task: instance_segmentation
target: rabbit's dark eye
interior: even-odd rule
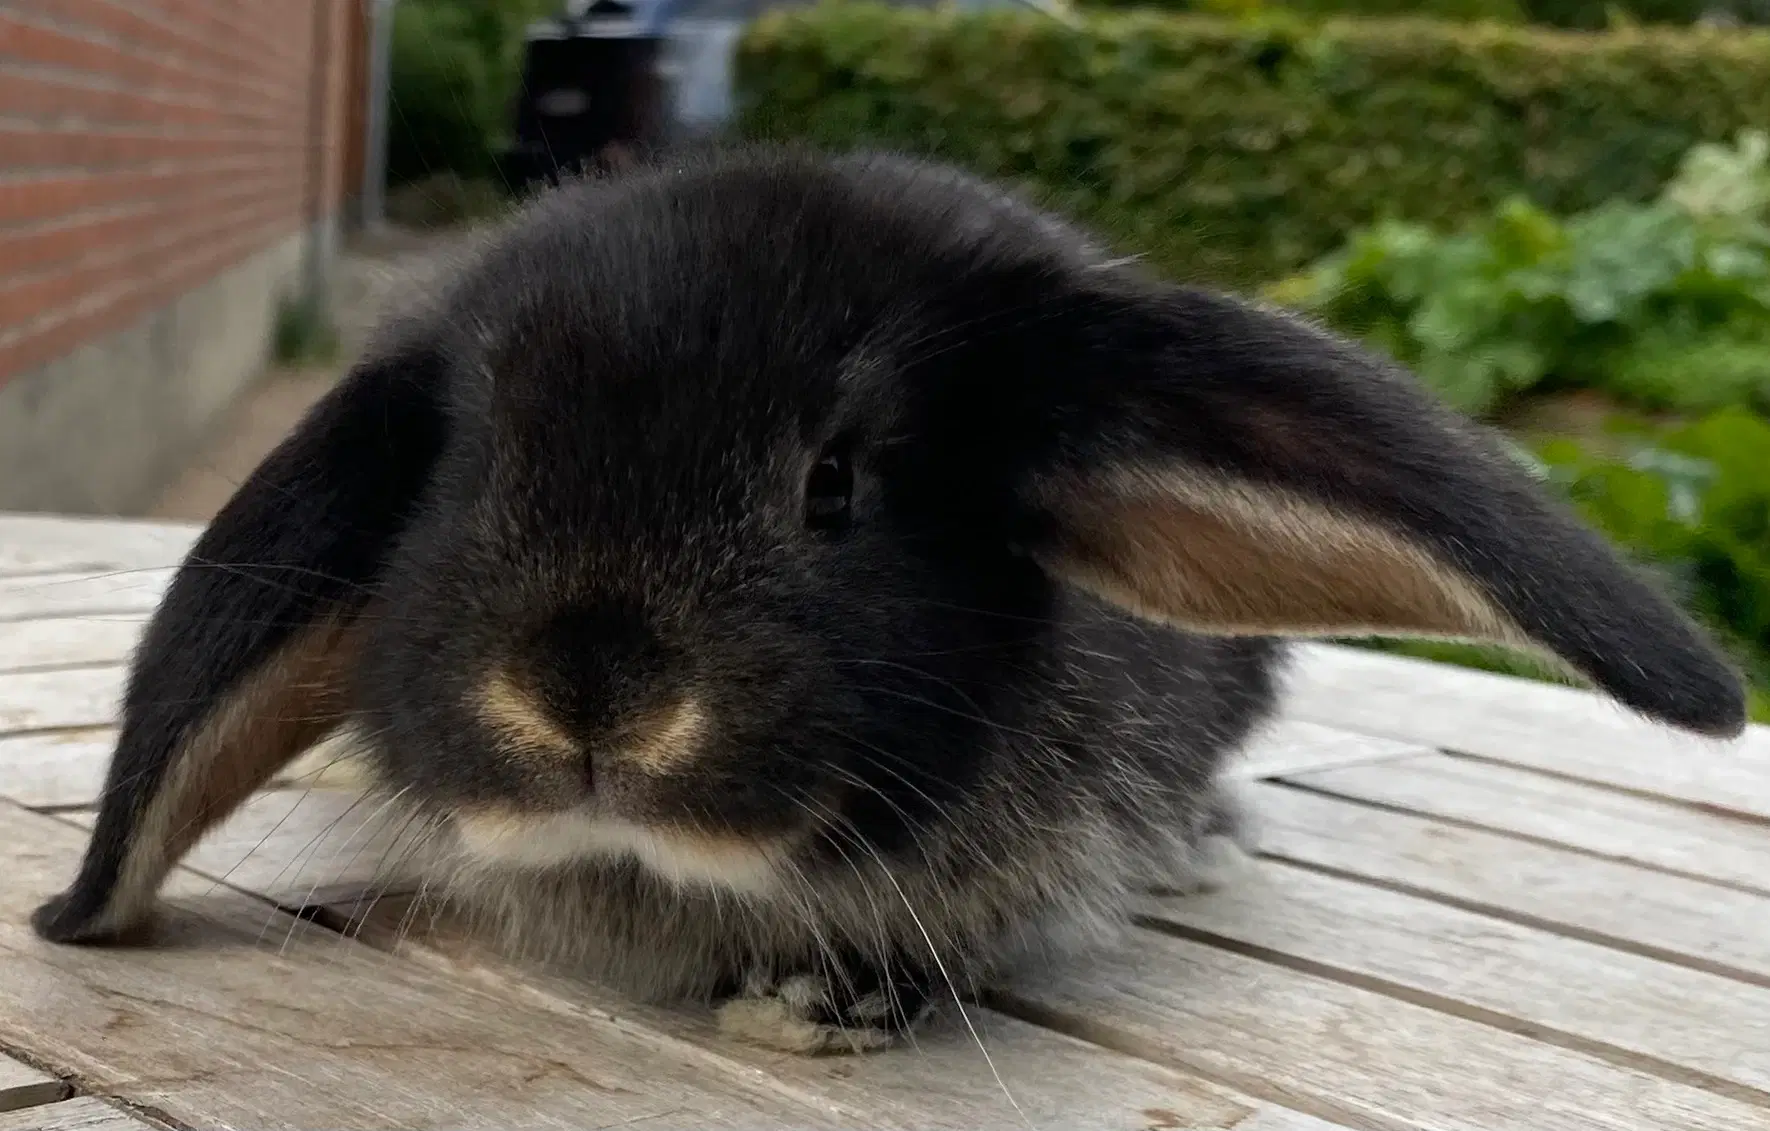
[[[854,475],[846,445],[835,445],[825,451],[809,472],[805,489],[805,523],[811,530],[826,534],[839,534],[849,526]]]

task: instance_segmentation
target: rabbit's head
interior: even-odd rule
[[[356,724],[385,786],[454,824],[469,852],[521,864],[603,853],[633,854],[664,878],[753,889],[837,818],[887,851],[975,784],[993,740],[992,702],[1050,665],[1062,636],[1051,611],[1069,587],[1160,624],[1212,634],[1260,636],[1380,634],[1502,642],[1557,657],[1623,703],[1670,725],[1721,736],[1742,728],[1740,680],[1703,634],[1485,437],[1390,364],[1286,315],[1161,281],[1102,254],[1064,225],[969,177],[902,159],[752,152],[549,192],[487,246],[429,310],[397,325],[261,467],[205,533],[154,620],[134,673],[104,809],[80,881],[37,919],[51,938],[92,938],[134,921],[193,838],[332,724]]]

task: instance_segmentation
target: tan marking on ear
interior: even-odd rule
[[[624,732],[617,744],[618,756],[649,774],[666,774],[693,762],[699,752],[707,730],[707,716],[697,701],[691,697],[682,699],[668,709],[640,721]]]
[[[459,810],[451,817],[459,846],[465,854],[480,863],[524,867],[544,868],[586,858],[633,856],[659,877],[682,886],[716,886],[761,896],[777,889],[781,881],[778,866],[790,847],[789,839],[752,839],[660,824],[643,824],[582,809],[529,813],[506,805],[488,805]]]
[[[137,823],[108,906],[95,925],[94,933],[125,929],[146,917],[167,874],[210,828],[232,813],[244,800],[343,721],[342,679],[354,650],[351,623],[333,621],[306,630],[250,675],[184,744],[168,766],[160,787]]]
[[[548,716],[541,704],[506,672],[500,670],[492,673],[478,688],[477,694],[479,713],[482,719],[495,730],[513,740],[519,748],[572,757],[577,756],[578,746],[564,730]]]
[[[1062,522],[1062,541],[1054,553],[1042,555],[1045,567],[1101,597],[1144,617],[1219,634],[1344,636],[1396,634],[1504,644],[1539,651],[1521,628],[1470,579],[1422,546],[1383,526],[1280,491],[1217,480],[1193,472],[1128,472],[1049,485],[1042,498]]]

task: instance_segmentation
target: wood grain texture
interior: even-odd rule
[[[1770,1110],[1770,990],[1375,887],[1267,861],[1238,883],[1203,897],[1145,901],[1144,914],[1275,956],[1273,961],[1342,972],[1355,981],[1453,1013],[1480,1016],[1488,1022],[1652,1070],[1660,1075],[1744,1096],[1749,1091]]]
[[[1770,986],[1770,898],[1710,883],[1653,872],[1563,849],[1405,814],[1376,809],[1280,785],[1264,783],[1255,787],[1260,850],[1277,858],[1364,879],[1611,945],[1635,950]]]
[[[1609,700],[1588,691],[1343,647],[1310,644],[1301,646],[1287,692],[1287,712],[1293,717],[1369,734],[1457,750],[1500,761],[1770,819],[1770,728],[1754,725],[1738,741],[1722,742],[1692,736],[1643,720]]]
[[[91,1097],[79,1097],[59,1103],[0,1114],[0,1131],[146,1131],[159,1125],[136,1117],[99,1099]]]
[[[1229,772],[1238,778],[1267,778],[1346,765],[1375,763],[1432,753],[1432,748],[1424,745],[1382,738],[1282,716],[1256,736],[1229,766]]]
[[[293,909],[373,893],[415,891],[425,838],[410,817],[358,792],[326,788],[281,788],[257,793],[200,841],[185,859],[185,867],[218,883]],[[93,810],[65,814],[63,819],[86,830],[93,824]]]
[[[17,732],[61,728],[86,728],[114,725],[120,713],[121,697],[127,673],[124,667],[104,667],[0,674],[0,736]]]
[[[833,1109],[866,1114],[868,1126],[957,1129],[1018,1122],[1008,1095],[1042,1128],[1158,1127],[1171,1116],[1183,1127],[1331,1131],[1331,1126],[1157,1067],[1145,1064],[974,1007],[969,1015],[990,1057],[979,1052],[963,1019],[950,1012],[912,1048],[881,1058],[814,1060],[747,1047],[719,1037],[704,1010],[643,1009],[620,996],[563,977],[525,976],[475,951],[461,932],[440,949],[421,933],[395,947],[396,931],[448,932],[454,925],[427,912],[408,918],[410,902],[396,893],[413,891],[416,861],[404,851],[413,839],[398,817],[378,813],[352,791],[313,789],[258,794],[195,849],[185,865],[212,882],[207,888],[187,879],[185,890],[213,899],[218,884],[290,907],[327,906],[340,913],[337,926],[408,958],[421,953],[440,978],[497,986],[500,996],[542,995],[550,1006],[639,1021],[657,1032],[708,1049],[733,1066],[782,1081]],[[254,936],[268,947],[280,946],[300,928],[298,920],[265,910]],[[92,816],[78,812],[63,818],[86,828]]]
[[[166,569],[87,571],[8,577],[0,577],[0,623],[57,618],[114,619],[126,624],[144,619],[160,602],[174,572]]]
[[[9,973],[0,983],[0,1026],[95,1090],[128,1098],[202,1127],[603,1127],[633,1124],[675,1128],[977,1127],[1022,1125],[985,1066],[960,1044],[895,1053],[892,1060],[792,1060],[794,1071],[771,1074],[765,1066],[650,1028],[629,1009],[560,1001],[514,983],[377,952],[182,870],[169,886],[169,905],[153,947],[67,950],[42,944],[22,924],[26,911],[65,880],[82,835],[70,825],[8,806],[0,808],[0,838],[24,847],[0,880],[0,957]],[[1056,1129],[1170,1126],[1304,1130],[1310,1123],[1247,1120],[1261,1109],[1218,1088],[1004,1018],[985,1038],[998,1068],[1035,1126]]]
[[[729,1074],[691,1048],[612,1020],[573,1015],[503,996],[372,951],[184,871],[175,874],[153,947],[69,949],[42,943],[23,922],[30,909],[65,883],[83,833],[55,819],[0,805],[0,837],[15,848],[0,879],[0,962],[0,1027],[92,1091],[120,1096],[205,1128],[412,1127],[587,1127],[653,1120],[685,1127],[833,1127],[832,1113],[792,1095],[758,1074]],[[263,938],[268,915],[279,929]]]
[[[70,807],[95,804],[117,739],[115,728],[97,727],[0,737],[0,796],[30,808]]]
[[[1081,970],[1058,977],[1022,980],[1000,1003],[1018,1015],[1226,1083],[1348,1125],[1393,1131],[1770,1131],[1770,1110],[1389,996],[1185,939],[1140,930],[1123,947]]]
[[[8,1112],[18,1109],[53,1103],[66,1097],[71,1090],[62,1080],[8,1055],[0,1054],[0,1112]],[[0,1119],[0,1130],[6,1126]]]
[[[116,728],[106,726],[0,736],[0,796],[30,808],[69,808],[96,805],[117,737]],[[272,780],[271,788],[296,788],[311,785],[354,788],[361,784],[356,759],[346,757],[347,743],[331,739],[313,748]]]
[[[1723,883],[1760,894],[1770,894],[1770,830],[1762,824],[1560,780],[1525,771],[1439,755],[1370,767],[1352,766],[1293,776],[1292,782],[1323,793],[1380,804],[1576,849],[1617,861],[1646,865],[1681,875]]]
[[[461,976],[522,989],[565,1008],[620,1015],[693,1044],[747,1070],[758,1071],[835,1109],[864,1114],[858,1126],[968,1130],[985,1127],[1101,1128],[1263,1131],[1334,1131],[1339,1125],[1067,1037],[977,1005],[943,1008],[911,1046],[865,1057],[811,1058],[766,1050],[727,1039],[716,1031],[706,1011],[640,1006],[594,985],[544,970],[515,967],[484,951],[447,913],[397,896],[369,906],[338,906],[339,927],[368,943]]]
[[[0,513],[0,575],[58,572],[79,572],[176,566],[189,551],[200,532],[200,526],[110,518]]]
[[[141,635],[146,618],[145,613],[135,617],[103,616],[14,621],[0,625],[0,679],[9,672],[56,667],[88,667],[121,665],[128,661]]]

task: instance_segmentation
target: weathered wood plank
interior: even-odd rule
[[[160,602],[174,572],[166,569],[140,569],[67,572],[0,578],[0,623],[57,618],[111,619],[138,626]]]
[[[996,1073],[1025,1112],[1050,1128],[1123,1126],[1126,1112],[1166,1112],[1194,1128],[1264,1127],[1276,1131],[1330,1131],[1329,1126],[1164,1070],[1156,1069],[986,1011],[970,1011],[990,1058],[979,1053],[960,1017],[949,1015],[921,1040],[922,1052],[882,1059],[811,1061],[727,1042],[714,1033],[704,1012],[643,1009],[613,994],[563,978],[525,977],[477,955],[470,940],[460,937],[440,950],[428,938],[408,937],[400,953],[426,952],[448,976],[470,965],[477,980],[508,981],[571,1008],[638,1019],[661,1032],[715,1050],[723,1059],[784,1080],[829,1104],[868,1112],[873,1125],[967,1128],[1016,1120]],[[418,857],[408,853],[418,839],[400,821],[349,791],[315,788],[258,794],[190,853],[186,866],[212,880],[288,907],[328,906],[342,914],[336,925],[392,952],[396,931],[447,931],[454,925],[434,922],[429,910],[407,922],[410,903],[396,893],[414,891]],[[265,910],[258,931],[268,944],[281,944],[296,922]],[[66,818],[88,828],[92,815],[80,812]],[[1091,1081],[1089,1089],[1075,1090],[1076,1079]]]
[[[1659,1131],[1767,1131],[1770,1110],[1328,978],[1318,977],[1198,942],[1140,930],[1121,949],[1070,975],[1022,983],[1000,1001],[1016,1013],[1105,1044],[1206,1075],[1254,1095],[1267,1096],[1351,1125],[1391,1131]]]
[[[10,672],[40,668],[112,666],[127,663],[140,637],[148,615],[144,613],[132,617],[124,615],[28,620],[0,624],[0,679]]]
[[[1382,738],[1282,716],[1254,738],[1240,756],[1231,763],[1229,772],[1239,778],[1267,778],[1339,766],[1388,761],[1432,752],[1432,748],[1418,744]]]
[[[7,1112],[55,1102],[65,1098],[71,1090],[65,1082],[8,1055],[0,1054],[0,1112]],[[0,1130],[6,1126],[4,1120],[0,1119]]]
[[[11,673],[0,677],[0,736],[21,731],[104,726],[116,723],[127,669],[119,666]]]
[[[452,1127],[584,1127],[654,1120],[709,1127],[836,1126],[831,1112],[790,1094],[758,1073],[739,1074],[685,1046],[632,1026],[509,999],[374,952],[295,918],[288,938],[261,942],[266,905],[181,871],[168,886],[168,905],[155,947],[76,949],[51,947],[32,936],[23,921],[30,908],[64,884],[84,838],[81,831],[51,818],[0,805],[0,839],[14,847],[0,881],[0,954],[8,973],[0,982],[0,1024],[16,1044],[71,1073],[92,1089],[154,1107],[192,1125],[223,1128],[391,1127],[441,1125]]]
[[[1770,984],[1770,898],[1496,834],[1364,806],[1280,785],[1262,783],[1255,787],[1260,851],[1275,857],[1445,899],[1470,908],[1503,914],[1578,937],[1630,947],[1671,960]]]
[[[147,1131],[157,1125],[135,1117],[99,1099],[91,1097],[79,1097],[63,1102],[0,1115],[0,1131]]]
[[[357,792],[330,788],[282,788],[258,792],[196,845],[184,861],[187,868],[216,882],[293,909],[373,893],[415,890],[426,830],[379,801]],[[64,814],[65,821],[89,829],[95,818],[93,810]]]
[[[200,531],[199,526],[110,518],[0,513],[0,574],[63,571],[89,571],[174,566],[188,553]]]
[[[1506,762],[1770,819],[1770,728],[1755,725],[1739,740],[1722,744],[1644,721],[1607,699],[1583,690],[1342,647],[1311,644],[1301,646],[1287,695],[1287,711],[1292,717],[1394,739],[1428,744]]]
[[[1384,805],[1573,848],[1615,860],[1651,866],[1682,875],[1726,883],[1761,894],[1770,893],[1770,831],[1761,824],[1551,778],[1513,768],[1438,755],[1374,766],[1352,766],[1298,775],[1287,780],[1324,793]]]
[[[0,737],[0,796],[30,808],[68,808],[96,805],[116,740],[117,728],[107,726],[66,730],[55,730]],[[340,757],[348,750],[348,742],[334,739],[318,745],[273,779],[272,788],[323,786],[331,788],[357,788],[361,783],[354,759]]]
[[[311,924],[285,917],[290,937],[261,942],[266,905],[181,871],[168,889],[168,911],[155,948],[69,950],[42,945],[21,924],[25,911],[67,879],[83,835],[71,825],[0,806],[0,839],[24,847],[0,880],[0,955],[9,972],[0,982],[0,1025],[49,1062],[64,1066],[96,1089],[146,1104],[203,1127],[582,1127],[637,1123],[686,1128],[1014,1126],[1020,1123],[1005,1099],[987,1100],[995,1079],[983,1064],[962,1060],[963,1048],[902,1052],[891,1061],[799,1060],[805,1080],[829,1079],[824,1091],[664,1033],[590,1004],[571,1006],[507,982],[478,978],[371,950]],[[1211,1086],[1002,1018],[988,1045],[1005,1080],[1039,1127],[1149,1127],[1153,1112],[1171,1113],[1177,1126],[1243,1128],[1254,1106]]]
[[[30,808],[68,807],[94,804],[100,792],[116,738],[115,728],[98,727],[0,737],[0,796]]]
[[[865,1126],[965,1130],[982,1127],[1127,1128],[1259,1131],[1335,1131],[1340,1125],[1240,1094],[1207,1081],[1096,1047],[977,1005],[942,1009],[909,1048],[855,1058],[810,1058],[755,1048],[720,1036],[706,1011],[640,1006],[596,986],[544,971],[516,968],[486,953],[443,911],[415,908],[410,897],[392,897],[372,906],[336,905],[337,924],[354,937],[423,962],[501,985],[517,985],[570,1009],[615,1013],[682,1039],[845,1111],[865,1111]]]
[[[1401,996],[1608,1057],[1600,1045],[1620,1052],[1611,1059],[1643,1065],[1671,1079],[1741,1094],[1751,1090],[1770,1108],[1770,989],[1620,951],[1348,880],[1265,861],[1235,883],[1200,898],[1143,900],[1144,914],[1313,968],[1329,968]]]

